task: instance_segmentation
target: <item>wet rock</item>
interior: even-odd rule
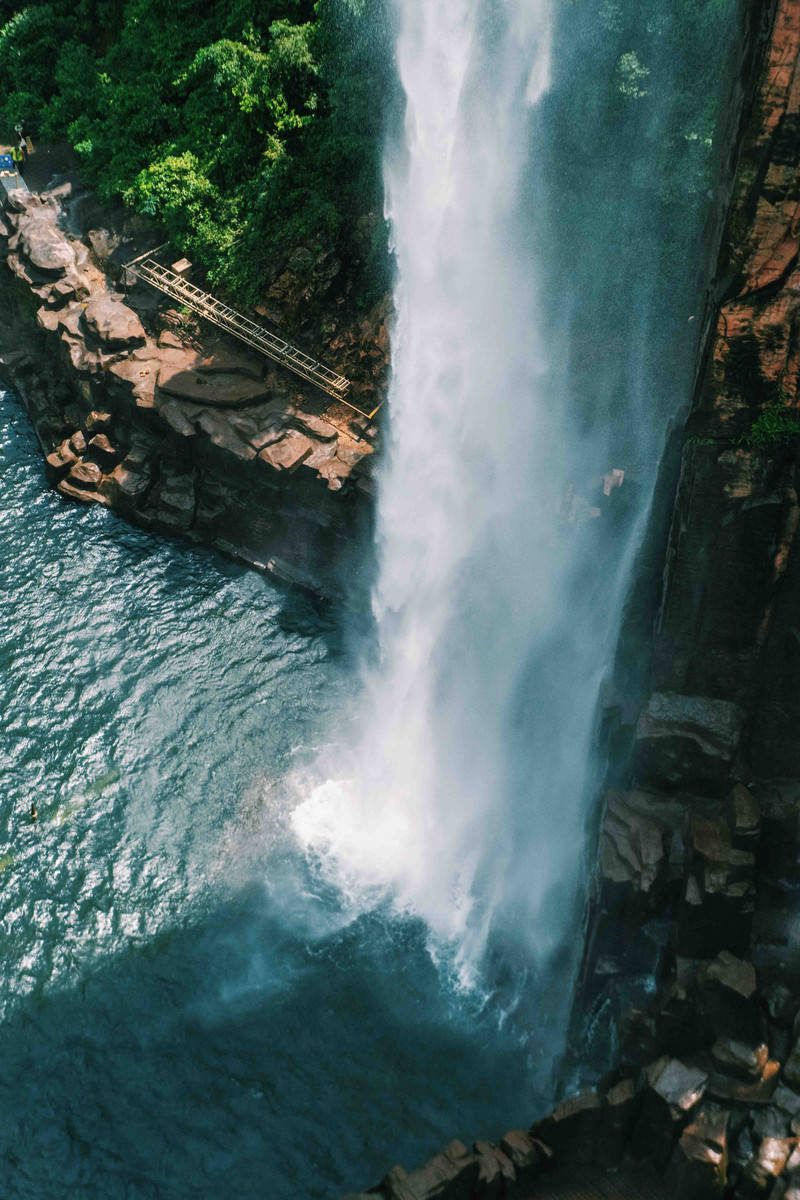
[[[512,1161],[497,1145],[484,1141],[479,1141],[474,1144],[474,1151],[478,1159],[479,1171],[476,1187],[476,1196],[483,1200],[502,1200],[511,1190],[516,1180],[516,1172]]]
[[[516,1175],[517,1186],[521,1189],[527,1187],[549,1163],[554,1154],[552,1148],[537,1137],[523,1131],[515,1130],[505,1134],[500,1143],[501,1150],[512,1164]]]
[[[620,1163],[625,1153],[639,1112],[640,1102],[639,1091],[633,1079],[624,1079],[611,1088],[605,1093],[597,1149],[597,1160],[605,1166],[614,1167]]]
[[[382,1185],[389,1200],[471,1200],[478,1179],[480,1168],[477,1157],[471,1154],[461,1142],[453,1141],[441,1154],[437,1155],[417,1171],[387,1176]]]
[[[601,1100],[594,1091],[587,1091],[569,1098],[555,1108],[547,1118],[532,1130],[538,1138],[551,1148],[557,1161],[567,1160],[572,1162],[589,1163],[595,1161],[601,1120]]]
[[[670,1193],[681,1200],[705,1200],[720,1194],[726,1182],[727,1172],[727,1132],[730,1115],[728,1110],[712,1105],[704,1105],[685,1128],[671,1157],[666,1182]]]
[[[184,532],[190,528],[194,515],[196,501],[193,475],[171,474],[161,482],[156,510],[159,521],[171,529]]]
[[[675,1144],[688,1116],[703,1097],[709,1078],[708,1073],[700,1068],[685,1064],[679,1060],[665,1057],[648,1066],[642,1097],[642,1107],[632,1135],[631,1152],[635,1158],[652,1162],[662,1171],[671,1158]]]
[[[609,792],[607,798],[607,805],[601,832],[599,853],[602,875],[614,883],[627,883],[637,890],[645,893],[651,891],[659,877],[664,876],[668,868],[668,853],[672,832],[669,822],[658,819],[658,809],[647,801],[655,799],[644,793]],[[636,803],[637,798],[644,802]]]
[[[698,973],[698,986],[700,1010],[704,1013],[711,1029],[721,1036],[747,1043],[756,1040],[758,1027],[758,1014],[755,1000],[756,992],[756,974],[753,965],[727,951],[721,951],[719,955]]]
[[[49,468],[58,475],[63,476],[76,463],[78,456],[70,443],[70,439],[65,439],[59,446],[46,457],[46,461]]]
[[[745,1176],[759,1188],[764,1189],[776,1178],[781,1174],[796,1143],[794,1139],[786,1139],[767,1137],[762,1140],[755,1155],[745,1169]]]
[[[99,466],[94,462],[78,461],[71,467],[68,478],[71,484],[84,490],[95,490],[102,477],[102,472]]]
[[[652,694],[637,726],[635,759],[637,774],[644,779],[651,779],[661,785],[676,785],[692,789],[705,785],[716,789],[725,785],[739,741],[744,714],[740,707],[727,701],[670,692],[657,692]]]
[[[768,1047],[764,1044],[753,1046],[727,1038],[720,1038],[713,1044],[712,1055],[716,1068],[729,1076],[751,1083],[761,1078],[769,1058]]]

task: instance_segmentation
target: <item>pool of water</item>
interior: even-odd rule
[[[0,585],[0,929],[4,965],[0,985],[0,1197],[49,1198],[330,1197],[374,1183],[393,1162],[418,1163],[455,1135],[495,1135],[531,1119],[536,1108],[523,1031],[498,1028],[496,1013],[452,992],[428,955],[423,928],[379,913],[347,914],[312,881],[291,839],[287,817],[306,763],[340,734],[357,672],[340,617],[204,551],[131,529],[109,512],[65,504],[47,487],[35,438],[16,398],[0,393]]]

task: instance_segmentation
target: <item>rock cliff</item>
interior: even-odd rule
[[[355,565],[371,522],[371,473],[378,430],[374,424],[230,338],[200,326],[142,284],[123,289],[119,263],[137,251],[126,232],[86,227],[85,216],[97,210],[73,180],[56,184],[37,193],[10,192],[0,226],[0,253],[9,271],[0,294],[3,322],[0,346],[5,377],[24,399],[44,452],[49,479],[65,499],[110,507],[137,524],[211,545],[250,564],[329,596],[339,594]],[[388,367],[387,300],[380,300],[361,313],[335,292],[341,281],[341,264],[312,258],[287,265],[266,291],[268,317],[308,326],[309,314],[332,310],[318,343],[352,379],[353,404],[372,410],[382,397]]]

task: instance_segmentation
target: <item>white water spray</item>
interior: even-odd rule
[[[307,856],[357,909],[386,902],[426,920],[433,948],[446,953],[465,986],[479,981],[490,943],[519,948],[540,967],[559,949],[574,919],[597,696],[613,650],[621,560],[601,580],[587,560],[593,538],[560,518],[569,481],[605,470],[604,448],[589,447],[569,424],[540,316],[554,282],[540,277],[532,199],[521,194],[523,170],[535,154],[534,119],[550,80],[551,18],[548,0],[399,0],[398,66],[407,104],[403,144],[386,156],[387,205],[398,265],[390,439],[378,510],[379,578],[374,597],[380,655],[364,684],[363,726],[350,759],[294,811],[293,826]]]

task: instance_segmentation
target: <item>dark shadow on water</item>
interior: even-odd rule
[[[329,1198],[375,1183],[394,1161],[417,1164],[453,1136],[500,1135],[511,1119],[526,1123],[536,1114],[520,1045],[446,996],[416,929],[363,920],[311,948],[287,932],[277,916],[268,912],[263,890],[253,888],[189,926],[166,933],[85,973],[70,986],[37,1000],[28,999],[0,1029],[1,1195],[58,1200],[66,1194],[137,1200],[150,1197]]]

